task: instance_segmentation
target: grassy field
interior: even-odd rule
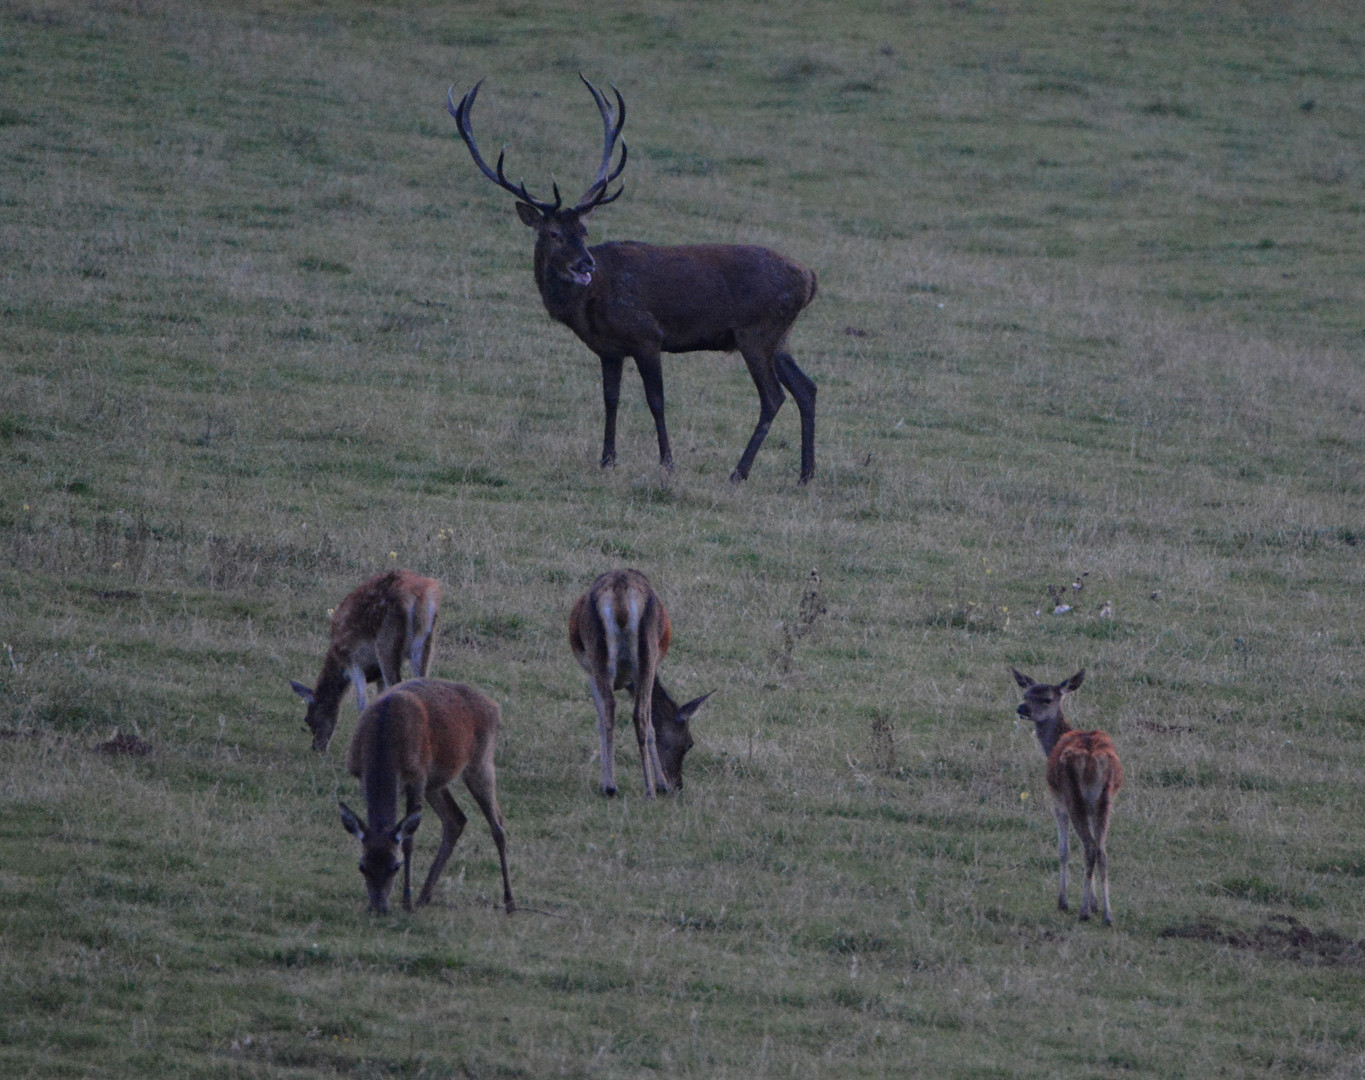
[[[0,0],[0,1070],[6,1077],[740,1077],[1365,1076],[1365,121],[1365,19],[1355,4],[1263,0],[839,3],[433,4]],[[797,324],[792,351],[819,386],[816,480],[799,487],[797,413],[789,402],[743,487],[726,481],[756,418],[757,398],[739,357],[697,353],[664,360],[676,471],[662,477],[638,378],[626,372],[617,469],[601,471],[598,361],[541,307],[513,200],[478,175],[443,108],[446,90],[488,76],[475,119],[482,146],[539,194],[554,176],[574,196],[595,168],[602,127],[577,72],[626,95],[626,195],[591,218],[593,238],[768,243],[819,272],[820,296]],[[474,813],[431,908],[372,919],[335,802],[358,794],[342,763],[356,714],[349,698],[330,754],[312,754],[288,679],[313,679],[326,645],[327,611],[363,578],[392,565],[439,577],[447,586],[433,674],[474,682],[503,705],[499,779],[518,914],[502,915],[495,850]],[[698,720],[683,794],[645,804],[630,739],[618,740],[621,798],[597,795],[593,707],[566,640],[569,605],[599,572],[628,564],[649,573],[674,620],[664,681],[679,698],[717,691]],[[1036,741],[1016,720],[1011,665],[1052,682],[1087,667],[1070,719],[1111,732],[1128,772],[1109,844],[1115,927],[1057,912],[1055,834]],[[418,873],[436,846],[431,815],[418,836]]]

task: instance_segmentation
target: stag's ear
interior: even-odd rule
[[[535,207],[520,201],[516,204],[516,210],[521,221],[529,227],[535,228],[542,222],[544,215]]]
[[[394,830],[393,837],[393,842],[400,842],[411,839],[420,824],[422,811],[418,810],[406,817]]]
[[[685,704],[678,708],[675,719],[677,723],[682,724],[688,722],[715,691],[712,691]]]
[[[1035,680],[1023,674],[1016,669],[1011,668],[1012,674],[1017,683],[1021,688],[1026,689],[1036,684]]]
[[[314,704],[314,692],[312,688],[291,679],[290,683],[292,690],[309,705]]]
[[[363,843],[367,829],[365,823],[343,803],[338,803],[344,828]]]
[[[1069,693],[1079,688],[1082,684],[1086,674],[1085,669],[1082,669],[1058,686],[1060,693],[1065,694]]]

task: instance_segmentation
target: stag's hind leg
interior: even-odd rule
[[[740,349],[759,395],[760,403],[760,413],[758,422],[745,449],[730,478],[733,484],[747,479],[756,455],[766,438],[772,422],[785,399],[776,370],[774,356],[775,346],[770,342],[740,341]]]
[[[813,477],[815,464],[815,411],[816,385],[797,365],[791,355],[784,348],[777,351],[775,358],[775,372],[780,383],[791,393],[800,413],[801,431],[801,468],[800,483],[806,483]]]

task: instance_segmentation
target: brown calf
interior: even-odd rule
[[[576,659],[589,677],[589,687],[597,710],[601,758],[601,792],[607,796],[616,795],[613,743],[616,689],[628,689],[633,697],[633,721],[640,752],[646,798],[654,798],[656,790],[668,791],[682,788],[682,760],[693,744],[689,721],[711,694],[677,706],[657,678],[657,666],[667,652],[672,632],[666,611],[645,575],[635,570],[614,570],[601,575],[574,605],[570,618],[570,645]]]
[[[1017,708],[1018,715],[1033,722],[1040,746],[1047,759],[1047,782],[1053,797],[1057,824],[1060,865],[1059,909],[1068,910],[1067,896],[1068,822],[1075,827],[1083,845],[1086,865],[1080,919],[1085,920],[1098,909],[1094,883],[1097,874],[1103,897],[1103,917],[1105,924],[1112,924],[1108,885],[1106,841],[1114,799],[1123,782],[1123,771],[1119,756],[1109,736],[1100,730],[1082,731],[1073,730],[1062,714],[1062,698],[1083,684],[1085,669],[1056,685],[1040,683],[1012,668],[1011,672],[1024,693],[1024,700]]]
[[[402,660],[408,657],[414,676],[426,676],[430,666],[441,587],[437,581],[403,570],[391,570],[367,581],[342,600],[332,616],[329,647],[314,688],[291,680],[291,688],[308,704],[305,723],[313,735],[313,749],[325,752],[335,731],[340,703],[348,687],[354,685],[359,712],[366,710],[368,682],[379,682],[383,690],[400,682]]]
[[[403,872],[403,906],[412,911],[410,879],[413,838],[421,819],[420,805],[423,796],[442,820],[442,839],[416,904],[429,903],[436,882],[468,820],[446,786],[460,775],[488,822],[500,860],[506,913],[515,911],[507,865],[504,828],[497,801],[493,754],[501,715],[496,703],[472,686],[434,679],[413,679],[387,690],[364,712],[350,746],[347,770],[361,781],[368,821],[340,803],[343,826],[360,840],[363,852],[360,869],[365,878],[371,912],[386,913],[389,892],[400,866]],[[399,794],[404,798],[404,817],[398,818]]]

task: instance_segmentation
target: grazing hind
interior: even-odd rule
[[[391,886],[400,867],[403,872],[403,907],[413,910],[410,885],[413,839],[421,819],[420,805],[423,796],[442,820],[442,841],[416,903],[425,906],[431,899],[434,886],[468,820],[446,786],[460,775],[488,822],[501,865],[504,908],[509,915],[515,911],[507,865],[504,828],[496,797],[494,754],[501,711],[492,699],[471,686],[435,679],[414,679],[400,684],[381,695],[363,714],[349,749],[348,771],[360,780],[366,803],[367,819],[362,819],[343,803],[339,803],[343,826],[360,840],[363,852],[360,869],[365,879],[372,913],[386,913]],[[404,817],[398,818],[399,793],[404,797]]]
[[[1094,881],[1097,874],[1103,897],[1103,921],[1112,924],[1107,871],[1106,838],[1115,797],[1123,782],[1123,770],[1116,748],[1107,734],[1100,730],[1080,731],[1072,729],[1062,714],[1062,698],[1082,685],[1085,675],[1084,668],[1062,683],[1052,685],[1040,683],[1012,668],[1011,672],[1024,693],[1024,700],[1016,710],[1019,716],[1033,721],[1038,742],[1047,758],[1047,782],[1053,796],[1058,832],[1060,871],[1059,909],[1067,911],[1068,822],[1074,826],[1084,848],[1086,865],[1080,919],[1085,920],[1098,909]]]
[[[350,593],[338,605],[332,618],[329,645],[315,688],[291,680],[291,687],[308,705],[304,723],[313,735],[313,750],[326,751],[336,727],[340,703],[348,687],[354,685],[359,713],[366,709],[368,682],[379,682],[383,690],[399,683],[403,658],[408,657],[415,677],[427,676],[434,646],[434,631],[441,592],[439,582],[400,568],[375,576]]]
[[[630,569],[611,571],[601,575],[574,605],[570,619],[570,644],[575,657],[589,677],[589,687],[598,712],[601,758],[601,792],[608,797],[617,794],[614,767],[615,690],[628,689],[633,697],[633,721],[640,752],[646,798],[654,799],[656,789],[666,792],[682,787],[682,761],[693,744],[689,722],[710,693],[678,707],[657,679],[657,666],[667,652],[671,638],[671,625],[663,605],[644,574]]]

